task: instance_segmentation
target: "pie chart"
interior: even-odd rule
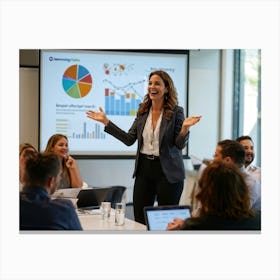
[[[67,68],[63,75],[62,82],[62,83],[64,90],[70,97],[75,98],[82,98],[86,96],[90,91],[92,87],[92,77],[88,70],[83,66],[81,65],[76,64]]]

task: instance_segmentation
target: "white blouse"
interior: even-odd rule
[[[150,109],[142,135],[143,137],[143,144],[141,149],[140,152],[144,154],[151,155],[159,156],[159,137],[160,127],[162,119],[163,111],[161,113],[157,122],[155,129],[153,129],[152,120],[152,109]]]

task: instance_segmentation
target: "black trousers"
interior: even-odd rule
[[[156,199],[157,199],[158,205],[178,205],[183,190],[183,186],[184,180],[176,183],[169,183],[164,174],[162,170],[159,158],[152,160],[148,159],[145,155],[140,155],[139,163],[134,186],[133,197],[134,214],[135,220],[140,223],[145,224],[144,211],[144,206],[153,206]]]

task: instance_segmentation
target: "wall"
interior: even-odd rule
[[[39,72],[37,68],[20,68],[20,74],[19,85],[20,89],[19,98],[19,134],[20,143],[27,142],[33,145],[38,149],[38,143],[39,121],[38,117],[39,115],[39,92],[38,94],[39,86]]]
[[[216,144],[221,133],[220,129],[221,115],[220,109],[221,81],[221,51],[219,50],[196,50],[190,52],[189,94],[189,115],[202,115],[201,123],[191,129],[191,136],[189,144],[189,154],[201,158],[212,158]],[[116,159],[108,160],[91,160],[80,159],[78,162],[84,181],[90,185],[97,186],[124,185],[128,188],[128,201],[132,200],[133,181],[132,176],[134,166],[134,160],[128,159],[120,160]],[[20,72],[20,142],[29,142],[37,147],[38,137],[38,102],[39,90],[38,86],[39,76],[39,72],[37,68],[27,68],[21,67]],[[185,165],[186,169],[193,169],[190,160],[185,160]]]

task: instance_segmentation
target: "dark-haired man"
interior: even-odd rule
[[[247,172],[259,181],[260,184],[261,182],[261,168],[254,165],[252,163],[254,160],[255,156],[254,143],[251,137],[247,135],[245,135],[237,138],[236,141],[238,141],[244,148],[246,153],[245,164],[245,168]]]
[[[82,230],[82,228],[72,203],[70,200],[62,199],[51,199],[50,195],[54,193],[60,177],[60,163],[58,158],[55,154],[47,153],[38,153],[37,156],[26,161],[24,183],[23,191],[20,194],[20,230]]]
[[[261,210],[261,188],[260,184],[254,177],[247,173],[244,165],[245,163],[245,150],[243,146],[239,142],[232,140],[227,139],[222,141],[218,142],[214,156],[212,160],[221,160],[233,163],[239,167],[244,174],[246,182],[249,188],[250,194],[250,199],[251,207],[256,210]]]
[[[261,210],[261,185],[254,177],[247,173],[244,165],[245,163],[245,150],[243,146],[238,142],[234,140],[227,139],[225,140],[219,141],[216,147],[215,153],[213,157],[213,161],[221,160],[227,162],[233,163],[241,169],[244,174],[245,180],[248,186],[250,194],[250,204],[252,209],[257,210]],[[200,203],[196,201],[195,204],[195,208],[192,212],[192,216],[199,216]],[[199,188],[196,191],[197,194],[199,192]]]

